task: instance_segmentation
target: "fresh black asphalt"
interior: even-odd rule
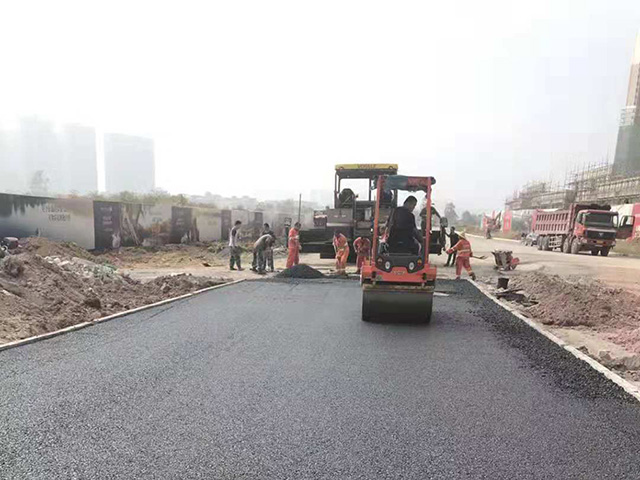
[[[433,322],[427,326],[365,323],[360,320],[360,289],[356,281],[248,281],[48,340],[0,352],[0,478],[349,479],[442,479],[465,478],[504,479],[601,479],[640,478],[640,405],[609,381],[494,304],[467,283],[440,282],[439,289],[449,295],[435,297]]]

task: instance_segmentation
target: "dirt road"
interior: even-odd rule
[[[472,260],[475,269],[480,276],[495,275],[493,268],[495,264],[492,251],[497,249],[510,250],[521,260],[521,264],[517,267],[517,271],[532,271],[542,269],[547,273],[563,276],[572,276],[579,275],[589,278],[602,281],[610,285],[625,288],[640,293],[640,259],[615,255],[607,257],[593,257],[587,252],[576,255],[562,253],[558,251],[541,251],[534,247],[527,247],[515,241],[496,239],[487,240],[481,237],[469,236],[475,255],[488,255],[485,261]],[[442,261],[436,260],[436,263],[443,264],[446,260],[445,256]]]
[[[487,240],[481,237],[469,236],[475,254],[479,256],[486,255],[486,260],[472,260],[473,267],[480,278],[497,277],[492,251],[497,249],[512,250],[521,261],[516,272],[542,270],[546,273],[559,275],[564,277],[580,275],[585,277],[603,281],[610,285],[625,288],[640,293],[640,259],[615,255],[607,257],[593,257],[587,253],[573,255],[556,252],[539,251],[534,247],[526,247],[518,242],[501,239]],[[256,274],[247,269],[242,272],[231,272],[225,264],[208,267],[198,266],[146,267],[138,266],[134,269],[124,271],[133,277],[144,281],[163,275],[174,273],[189,273],[200,276],[223,277],[235,280],[242,278],[256,278]],[[327,272],[334,268],[334,259],[320,259],[317,254],[301,254],[301,262]],[[455,278],[455,268],[443,268],[448,255],[443,254],[439,256],[432,255],[431,260],[439,267],[438,276],[444,279]],[[285,269],[286,258],[278,258],[275,263],[276,269]],[[350,265],[347,270],[351,273],[355,273],[355,266]],[[247,262],[246,267],[250,266]]]

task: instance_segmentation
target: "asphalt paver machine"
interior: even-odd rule
[[[436,238],[437,233],[432,231],[432,188],[435,183],[434,177],[419,177],[395,175],[378,176],[371,259],[361,269],[362,301],[362,321],[395,321],[428,323],[431,319],[437,270],[435,266],[429,263],[429,253],[440,251],[441,247]],[[422,232],[423,244],[416,247],[414,251],[394,251],[386,242],[381,232],[388,220],[381,218],[380,199],[385,197],[385,193],[398,190],[413,192],[424,192],[426,196],[426,225]]]

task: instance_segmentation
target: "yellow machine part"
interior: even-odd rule
[[[337,164],[335,167],[336,170],[394,170],[398,171],[398,164]]]

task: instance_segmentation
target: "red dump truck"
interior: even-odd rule
[[[538,235],[537,245],[539,250],[547,250],[560,249],[565,253],[577,254],[581,251],[590,251],[592,255],[608,256],[610,250],[615,244],[617,220],[618,212],[612,212],[610,205],[588,204],[575,204],[565,210],[536,210],[533,216],[532,225],[532,231]]]

